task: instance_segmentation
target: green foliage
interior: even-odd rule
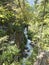
[[[15,56],[19,55],[19,51],[23,49],[24,49],[24,47],[27,41],[23,33],[24,29],[24,26],[28,24],[31,25],[27,28],[30,29],[28,31],[28,35],[29,39],[30,39],[35,42],[36,39],[37,43],[36,41],[38,47],[38,43],[41,49],[42,50],[49,51],[49,0],[42,0],[38,1],[40,0],[35,0],[34,3],[34,5],[31,5],[30,7],[30,5],[27,1],[21,0],[22,1],[18,0],[0,0],[0,25],[2,28],[1,30],[0,28],[0,38],[6,35],[8,35],[10,39],[9,38],[7,42],[7,43],[6,43],[2,41],[0,45],[0,49],[1,51],[0,52],[2,51],[2,53],[0,53],[0,62],[1,63],[4,65],[4,64],[7,65],[21,65],[21,63],[20,62],[16,62],[13,58],[13,54],[14,56],[17,55]],[[33,64],[36,59],[36,57],[38,53],[38,49],[39,48],[35,47],[33,53],[26,63],[26,65],[33,65]],[[16,45],[10,45],[10,43],[8,43],[9,39],[10,40],[13,40],[15,37],[15,41],[16,39],[17,41],[16,37],[17,37],[19,42],[21,40],[22,42],[19,44],[18,43],[18,42],[15,42]],[[18,50],[17,45],[21,45],[20,46],[20,47]],[[16,34],[18,33],[18,38]],[[23,38],[22,41],[20,38]],[[3,28],[5,28],[6,26],[6,29]]]
[[[2,54],[1,56],[0,54],[0,61],[4,63],[5,62],[9,63],[14,62],[15,58],[14,60],[13,56],[17,56],[20,50],[18,49],[16,45],[12,45],[12,46],[7,44],[6,48],[7,49],[3,51]]]
[[[7,35],[6,34],[6,32],[2,30],[0,30],[0,37]]]

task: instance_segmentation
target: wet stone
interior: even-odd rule
[[[28,49],[28,47],[25,47],[25,49]]]
[[[29,44],[33,47],[36,46],[32,43]]]
[[[23,56],[23,57],[27,58],[28,56],[29,55],[25,53]]]

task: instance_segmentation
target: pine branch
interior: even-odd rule
[[[9,36],[5,35],[7,36],[5,36],[1,38],[0,39],[0,44],[3,40],[3,42],[7,40]]]

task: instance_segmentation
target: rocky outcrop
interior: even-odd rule
[[[34,63],[33,65],[49,65],[49,52],[41,52],[37,58],[37,59]]]

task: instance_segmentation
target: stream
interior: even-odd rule
[[[25,46],[24,52],[23,56],[24,54],[23,59],[22,65],[27,65],[25,64],[28,59],[31,55],[33,51],[34,44],[33,43],[29,38],[28,40],[28,33],[27,35],[28,32],[27,27],[25,27],[24,32],[24,34],[27,40],[27,42]]]

